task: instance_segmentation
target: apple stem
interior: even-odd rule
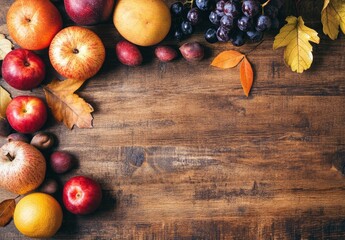
[[[13,161],[14,159],[15,158],[11,156],[10,153],[7,153],[6,156],[10,161]]]
[[[78,54],[79,52],[80,51],[76,48],[74,48],[73,51],[74,54]]]

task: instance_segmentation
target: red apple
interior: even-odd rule
[[[67,15],[71,18],[71,20],[80,25],[92,25],[100,23],[106,21],[111,15],[114,9],[114,0],[64,0],[64,4]]]
[[[30,90],[38,86],[42,82],[45,77],[46,72],[45,68],[45,64],[40,56],[29,50],[23,49],[15,49],[8,53],[4,59],[2,65],[2,75],[5,81],[11,86],[17,89],[22,90]]]
[[[102,199],[102,191],[100,185],[94,180],[88,177],[82,176],[75,176],[68,180],[65,184],[63,188],[63,203],[67,210],[74,214],[79,214],[83,215],[92,213],[100,206]]]
[[[6,112],[7,119],[10,124],[15,131],[22,133],[33,133],[41,129],[45,123],[47,119],[47,108],[44,102],[40,98],[33,96],[17,96],[11,100],[7,107]]]
[[[101,68],[105,59],[105,48],[101,40],[96,33],[86,28],[78,26],[70,26],[60,31],[53,39],[49,48],[49,57],[52,65],[58,73],[67,78],[83,80],[87,79],[95,75]]]

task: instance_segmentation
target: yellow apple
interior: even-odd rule
[[[49,57],[52,65],[58,73],[67,78],[84,80],[92,77],[99,71],[103,64],[105,59],[105,48],[102,41],[96,33],[84,27],[78,26],[71,26],[61,30],[53,39],[49,48]]]
[[[127,40],[139,46],[149,46],[157,44],[163,40],[169,32],[171,24],[171,17],[169,8],[163,0],[118,0],[115,7],[113,18],[114,25],[120,34]]]

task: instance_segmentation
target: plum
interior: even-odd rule
[[[52,170],[56,173],[61,174],[66,172],[72,169],[75,165],[75,160],[73,156],[69,153],[65,151],[55,151],[51,154],[50,159],[50,166]]]
[[[130,66],[136,66],[140,65],[143,61],[143,58],[141,53],[138,47],[134,44],[125,40],[122,40],[117,43],[115,48],[117,57],[120,62],[125,65]]]
[[[177,52],[173,47],[167,46],[157,46],[155,49],[155,55],[159,60],[163,62],[167,62],[171,61],[177,57]]]
[[[193,62],[202,60],[204,56],[204,49],[202,45],[200,43],[196,42],[186,42],[188,43],[184,43],[179,49],[183,57],[188,61]]]

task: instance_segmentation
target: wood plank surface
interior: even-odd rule
[[[283,62],[283,50],[272,50],[274,34],[267,34],[260,45],[250,44],[237,48],[228,43],[206,44],[200,32],[188,40],[199,40],[207,49],[206,58],[198,63],[188,63],[182,58],[170,63],[161,63],[152,56],[152,48],[144,48],[145,61],[142,66],[133,68],[120,65],[115,56],[114,45],[121,37],[110,23],[90,27],[102,38],[107,50],[107,58],[101,71],[87,82],[77,93],[94,107],[93,129],[67,129],[64,125],[55,121],[51,115],[44,129],[55,134],[59,141],[57,149],[68,151],[78,158],[79,167],[69,173],[59,176],[62,184],[75,174],[91,176],[101,183],[104,195],[102,205],[97,212],[88,216],[76,216],[64,211],[64,223],[54,239],[345,239],[345,163],[345,68],[345,38],[343,34],[334,42],[323,34],[320,20],[322,1],[303,0],[300,13],[309,25],[318,30],[321,41],[319,45],[313,45],[314,61],[311,68],[302,74],[293,73]],[[210,66],[211,61],[220,51],[234,49],[249,54],[248,58],[253,66],[255,74],[253,88],[248,98],[244,96],[239,79],[239,69],[220,70]],[[4,228],[0,228],[0,239],[25,239],[16,229],[13,222]],[[18,91],[12,88],[1,78],[0,84],[11,93],[12,97],[25,94],[44,97],[42,87],[28,92]],[[0,32],[7,32],[5,16],[12,0],[2,0],[0,13]],[[4,190],[0,190],[0,201],[14,196]],[[0,144],[5,143],[5,139],[0,137]],[[47,79],[43,84],[47,84],[52,79]]]

